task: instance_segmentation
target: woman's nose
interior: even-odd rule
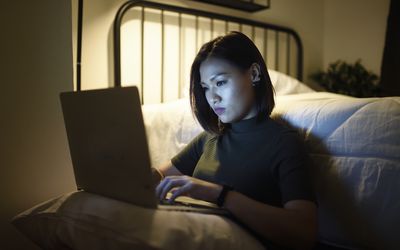
[[[214,89],[210,89],[210,93],[209,94],[212,105],[213,104],[220,102],[221,98],[221,97]]]

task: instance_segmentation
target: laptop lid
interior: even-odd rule
[[[145,207],[156,208],[157,206],[150,166],[150,160],[144,124],[142,115],[140,99],[137,87],[119,87],[115,88],[60,93],[60,96],[71,156],[77,187],[86,191],[125,201]]]

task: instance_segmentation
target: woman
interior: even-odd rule
[[[273,89],[264,60],[254,43],[244,33],[232,32],[226,35],[215,39],[203,45],[192,64],[190,84],[190,96],[192,111],[205,131],[192,140],[184,149],[167,164],[154,172],[159,174],[161,180],[156,189],[157,196],[162,200],[170,190],[172,193],[171,202],[178,196],[183,195],[215,203],[227,209],[242,223],[265,241],[279,247],[302,248],[310,248],[314,245],[316,234],[316,207],[307,169],[309,165],[309,159],[301,142],[293,131],[273,121],[270,117],[274,104]]]

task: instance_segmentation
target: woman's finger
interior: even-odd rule
[[[177,197],[183,195],[184,195],[190,190],[192,185],[190,185],[192,184],[187,182],[186,184],[177,189],[175,189],[168,201],[170,202],[174,202]]]
[[[169,191],[174,188],[182,186],[186,184],[187,180],[186,178],[176,178],[169,180],[162,189],[161,192],[160,197],[159,195],[160,200],[164,199]]]
[[[157,186],[155,192],[156,190],[156,197],[160,197],[160,195],[166,183],[169,181],[170,177],[167,177],[161,181]]]
[[[168,176],[166,177],[157,185],[156,190],[156,197],[160,197],[162,192],[164,188],[169,182],[177,177],[180,177],[178,176]]]

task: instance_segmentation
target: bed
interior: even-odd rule
[[[114,60],[115,86],[127,86],[139,82],[143,105],[143,112],[152,163],[155,167],[171,158],[202,130],[194,119],[190,109],[185,81],[188,77],[187,54],[193,55],[203,41],[233,29],[241,30],[252,38],[266,57],[270,76],[276,92],[276,106],[271,117],[296,129],[305,141],[312,158],[317,164],[313,171],[317,189],[319,226],[318,240],[328,245],[351,249],[399,249],[400,209],[400,97],[368,98],[357,98],[325,92],[316,92],[302,82],[302,53],[301,41],[296,32],[288,28],[229,16],[145,1],[129,1],[119,8],[114,25]],[[151,210],[104,197],[84,192],[74,191],[44,202],[17,215],[13,220],[13,224],[30,239],[44,249],[265,249],[255,236],[228,218],[212,215]],[[158,31],[162,43],[156,51],[157,60],[154,55],[154,45],[150,45],[150,52],[144,46],[147,42],[145,27]],[[176,32],[178,38],[178,63],[169,63],[168,37]],[[148,70],[146,54],[157,64],[158,77]],[[133,38],[123,32],[132,26],[140,27]],[[186,37],[195,37],[195,45],[188,45]],[[129,44],[136,44],[138,48],[129,49]],[[155,29],[154,20],[161,21]]]

